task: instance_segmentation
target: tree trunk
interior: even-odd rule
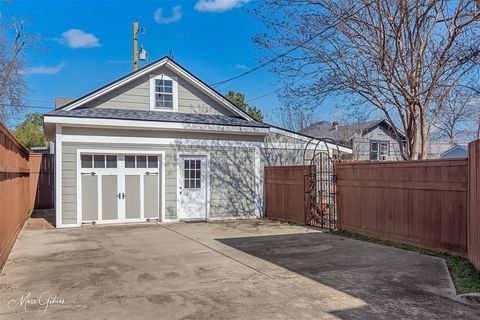
[[[408,148],[408,160],[417,160],[418,158],[419,144],[418,146],[419,134],[416,124],[407,132]]]

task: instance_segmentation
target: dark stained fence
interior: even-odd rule
[[[305,224],[305,207],[306,203],[304,187],[305,179],[305,169],[309,170],[309,166],[270,166],[265,168],[265,214],[266,218],[277,220],[294,222],[302,224]]]
[[[54,155],[50,154],[36,154],[32,153],[30,156],[29,166],[30,164],[30,199],[31,207],[38,209],[54,208]]]
[[[469,193],[468,226],[467,236],[468,240],[468,258],[480,271],[480,139],[469,143],[469,168],[468,166],[469,174]]]
[[[434,160],[387,162],[353,162],[336,164],[338,219],[340,229],[391,240],[414,244],[435,249],[444,250],[463,255],[467,254],[467,207],[468,163],[466,159]]]
[[[29,200],[29,152],[15,138],[7,129],[4,125],[0,123],[0,269],[5,262],[19,232],[28,216],[31,207]]]

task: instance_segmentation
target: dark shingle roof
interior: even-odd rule
[[[217,115],[197,114],[190,114],[174,112],[143,111],[137,110],[113,109],[105,108],[85,108],[81,109],[76,109],[68,111],[61,109],[48,112],[46,116],[78,117],[83,118],[96,118],[115,119],[132,120],[149,121],[172,122],[189,123],[215,125],[240,126],[251,127],[269,128],[269,126],[261,122],[251,121],[234,117]]]
[[[338,125],[336,129],[333,126],[332,122],[322,121],[313,124],[301,130],[300,129],[300,133],[306,134],[314,137],[321,138],[330,138],[336,141],[340,142],[344,141],[348,141],[352,138],[355,133],[359,133],[365,131],[382,122],[384,120],[374,120],[372,121],[352,124],[346,125]]]

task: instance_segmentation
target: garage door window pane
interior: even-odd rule
[[[92,155],[81,155],[81,167],[84,168],[92,168]]]
[[[158,168],[158,157],[156,156],[148,156],[148,168]]]
[[[146,156],[137,156],[137,160],[136,158],[137,164],[137,168],[145,168],[147,167],[146,160]]]
[[[135,168],[135,156],[127,155],[125,157],[125,168]]]
[[[105,155],[94,155],[94,168],[105,168]]]
[[[107,155],[106,158],[106,164],[107,168],[117,168],[117,156],[115,155]]]

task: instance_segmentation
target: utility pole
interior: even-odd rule
[[[133,71],[139,70],[138,69],[138,20],[136,20],[133,24]]]

